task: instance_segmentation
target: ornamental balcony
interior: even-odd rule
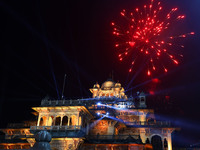
[[[121,143],[119,144],[126,143],[134,143],[141,144],[142,142],[142,141],[139,135],[89,135],[87,136],[86,137],[86,142],[93,143],[99,143],[103,144],[110,143]]]
[[[149,122],[145,121],[140,121],[136,122],[123,122],[127,125],[125,126],[134,127],[156,127],[154,128],[163,127],[173,127],[173,126],[170,121],[159,121],[151,122],[147,121]]]
[[[126,99],[114,97],[97,97],[93,98],[89,98],[69,100],[49,100],[45,99],[41,101],[41,106],[89,106],[95,104],[99,101],[101,101],[103,103],[109,103],[113,104],[113,103],[115,104],[117,102],[122,102],[133,101],[133,98]]]
[[[77,126],[76,125],[72,126],[31,126],[30,128],[30,132],[34,134],[42,130],[46,130],[51,133],[52,137],[55,138],[69,137],[71,138],[84,137],[85,135],[85,133],[86,129],[81,126]]]

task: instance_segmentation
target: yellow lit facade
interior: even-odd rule
[[[149,150],[153,149],[164,150],[172,150],[172,145],[171,134],[175,128],[171,126],[170,122],[157,121],[154,115],[154,110],[146,108],[146,98],[144,93],[142,92],[138,94],[137,98],[128,98],[125,94],[124,89],[120,83],[116,83],[112,80],[108,80],[101,85],[95,84],[90,90],[93,95],[92,98],[71,100],[53,100],[45,99],[41,101],[41,106],[32,108],[35,112],[38,118],[35,123],[26,128],[20,128],[18,129],[14,128],[0,129],[5,133],[7,141],[17,139],[23,141],[20,143],[0,143],[0,148],[11,149],[28,149],[34,145],[35,141],[33,135],[42,130],[47,130],[52,136],[52,140],[50,143],[52,150],[127,150]],[[24,139],[27,142],[23,142]]]

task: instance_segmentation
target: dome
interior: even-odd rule
[[[121,86],[121,84],[119,82],[115,84],[116,89],[117,88],[120,88]]]
[[[111,80],[108,80],[104,82],[101,87],[103,89],[110,89],[115,87],[115,82]]]
[[[50,133],[45,130],[43,131],[41,131],[36,134],[35,137],[36,142],[50,142],[52,137]]]
[[[94,88],[100,88],[100,86],[97,82],[93,87]]]
[[[145,96],[145,94],[146,93],[142,92],[138,95],[141,96]]]
[[[51,148],[50,144],[49,144],[52,138],[51,134],[45,130],[43,130],[35,134],[35,139],[36,143],[35,141],[33,148],[32,146],[30,150],[51,150]]]

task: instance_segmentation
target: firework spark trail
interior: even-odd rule
[[[165,36],[166,32],[170,34],[169,26],[176,21],[180,21],[186,17],[183,15],[175,15],[178,8],[174,8],[170,10],[170,12],[165,15],[162,12],[163,7],[161,6],[161,2],[156,3],[152,0],[149,5],[144,5],[144,8],[141,9],[137,8],[133,11],[135,12],[127,13],[125,9],[120,13],[123,18],[125,18],[126,22],[125,26],[120,26],[113,22],[111,24],[113,27],[113,33],[117,38],[117,42],[115,46],[119,52],[118,56],[120,61],[123,61],[127,56],[131,55],[133,58],[131,62],[131,66],[129,70],[131,73],[136,62],[142,58],[146,58],[147,64],[147,75],[151,75],[153,71],[159,70],[163,70],[164,72],[168,72],[168,69],[164,63],[163,59],[167,58],[172,62],[177,65],[179,64],[178,59],[184,55],[178,53],[174,50],[178,49],[185,47],[183,45],[177,44],[176,39],[185,38],[189,35],[194,35],[194,32],[187,33],[175,36]]]

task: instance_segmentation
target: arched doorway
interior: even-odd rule
[[[64,116],[62,122],[62,126],[67,126],[68,124],[68,117],[66,116]]]
[[[44,118],[40,118],[39,126],[43,126],[43,121],[44,123],[43,119]]]
[[[163,146],[161,137],[157,135],[154,135],[151,139],[151,143],[153,147],[153,150],[163,150]]]
[[[39,126],[46,126],[47,118],[44,116],[40,118],[40,121]]]
[[[56,126],[60,126],[61,121],[61,117],[59,116],[57,116],[55,120],[55,124]]]
[[[168,149],[168,143],[166,137],[164,140],[164,149]]]

